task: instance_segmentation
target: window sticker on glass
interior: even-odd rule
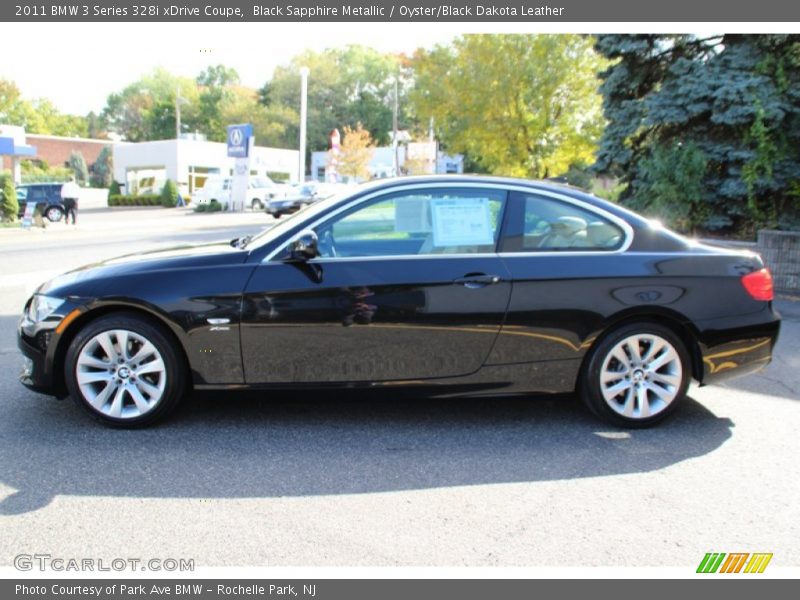
[[[439,247],[494,244],[494,240],[489,201],[485,198],[448,198],[446,199],[435,199],[432,203],[433,245]]]
[[[431,231],[431,227],[429,213],[429,205],[430,199],[425,197],[402,197],[395,200],[395,232],[420,233],[427,233]]]

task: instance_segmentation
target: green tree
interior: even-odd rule
[[[640,195],[632,202],[635,208],[648,210],[679,230],[695,232],[706,222],[709,216],[709,204],[705,201],[707,194],[705,179],[707,164],[706,155],[693,142],[687,144],[657,145],[652,149],[651,155],[641,163],[642,179],[640,183]]]
[[[0,79],[0,123],[25,127],[27,133],[49,134],[53,135],[85,137],[88,133],[88,128],[86,118],[62,113],[48,99],[40,99],[28,100],[23,98],[19,89],[14,82],[4,79]]]
[[[12,222],[16,220],[18,214],[19,206],[16,194],[13,178],[9,173],[0,173],[0,214],[4,222]]]
[[[299,116],[294,110],[278,105],[265,106],[259,102],[259,97],[257,91],[244,87],[238,86],[231,89],[227,100],[221,107],[220,121],[226,124],[245,123],[252,124],[256,143],[263,146],[297,148],[297,139],[290,141],[287,137],[287,130],[295,132]],[[222,128],[223,140],[226,129]]]
[[[418,52],[413,61],[416,77],[416,83],[411,98],[415,113],[422,122],[433,116],[439,138],[448,151],[465,153],[480,169],[497,174],[540,178],[563,174],[571,164],[591,163],[602,128],[601,98],[597,91],[597,73],[606,63],[592,50],[593,38],[577,35],[468,35],[458,38],[450,45],[436,47],[428,52]]]
[[[112,154],[110,147],[104,147],[99,154],[95,162],[89,167],[90,177],[90,182],[93,187],[104,188],[108,188],[111,183],[113,175]]]
[[[626,202],[640,202],[651,186],[647,173],[656,148],[674,148],[676,144],[694,145],[708,160],[703,176],[705,210],[693,214],[707,214],[702,226],[706,230],[722,229],[747,233],[761,226],[800,227],[800,213],[794,193],[800,177],[800,35],[744,35],[701,37],[686,35],[599,35],[596,49],[614,63],[603,74],[604,112],[608,123],[601,141],[596,170],[618,176],[628,185],[622,199]]]
[[[307,136],[309,152],[328,149],[330,131],[335,128],[356,127],[359,121],[378,144],[388,143],[392,125],[395,85],[398,80],[399,128],[407,128],[410,124],[407,90],[410,86],[410,71],[402,56],[382,54],[370,48],[354,45],[341,49],[328,49],[322,52],[306,51],[295,57],[287,64],[276,68],[272,79],[260,89],[261,103],[285,117],[285,126],[279,146],[286,147],[297,147],[300,98],[300,67],[309,67]]]
[[[181,102],[182,122],[190,129],[197,128],[204,132],[207,125],[198,120],[198,102],[199,92],[197,83],[194,79],[176,76],[163,69],[157,69],[150,74],[128,85],[124,89],[109,96],[102,114],[102,118],[108,131],[118,134],[128,141],[137,142],[151,140],[171,139],[175,137],[176,129],[176,100]]]
[[[213,141],[225,141],[226,135],[226,126],[231,123],[225,120],[226,106],[234,102],[237,94],[234,89],[239,83],[239,76],[235,70],[221,65],[207,67],[196,79],[199,92],[196,120],[198,127],[202,127],[208,138]],[[254,92],[253,101],[252,106],[256,105]]]
[[[85,185],[88,179],[88,169],[84,156],[78,151],[72,151],[68,157],[67,166],[73,173],[77,183],[81,185]]]

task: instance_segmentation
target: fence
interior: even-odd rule
[[[800,293],[800,232],[768,230],[759,230],[758,235],[758,241],[754,249],[761,255],[765,263],[771,270],[776,291],[787,293]]]

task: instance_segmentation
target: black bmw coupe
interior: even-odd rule
[[[756,370],[769,362],[781,323],[772,306],[772,276],[756,254],[708,247],[684,238],[624,208],[564,186],[515,179],[459,176],[397,179],[371,184],[312,205],[255,237],[127,256],[73,270],[42,285],[27,302],[19,328],[19,345],[26,360],[20,381],[31,389],[59,397],[69,396],[103,423],[119,426],[145,426],[167,416],[190,389],[314,387],[417,388],[420,394],[462,396],[577,392],[593,413],[620,426],[647,426],[662,420],[678,406],[692,377],[701,384]]]

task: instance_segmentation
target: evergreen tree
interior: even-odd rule
[[[3,221],[12,221],[16,220],[18,214],[19,206],[17,198],[13,179],[10,174],[0,174],[0,215]]]
[[[73,173],[77,183],[81,185],[85,185],[88,178],[88,168],[84,156],[78,151],[74,151],[70,153],[67,163],[67,166]]]
[[[112,179],[112,155],[110,147],[104,147],[98,156],[97,160],[93,163],[89,169],[90,173],[90,182],[93,187],[106,188],[110,186]]]
[[[707,230],[724,229],[746,232],[761,226],[793,227],[800,225],[800,214],[796,200],[800,187],[800,36],[796,35],[734,35],[701,38],[687,35],[599,35],[595,49],[615,63],[602,74],[605,117],[609,123],[601,139],[595,170],[619,176],[629,185],[622,199],[644,207],[652,202],[653,187],[673,187],[678,178],[667,169],[653,169],[654,162],[683,161],[675,152],[679,146],[696,149],[689,163],[697,169],[697,155],[707,160],[697,187],[675,196],[673,211],[684,227],[694,227],[686,214],[703,215],[701,226]],[[660,183],[652,179],[657,172],[667,179]],[[703,198],[688,197],[700,192]]]

